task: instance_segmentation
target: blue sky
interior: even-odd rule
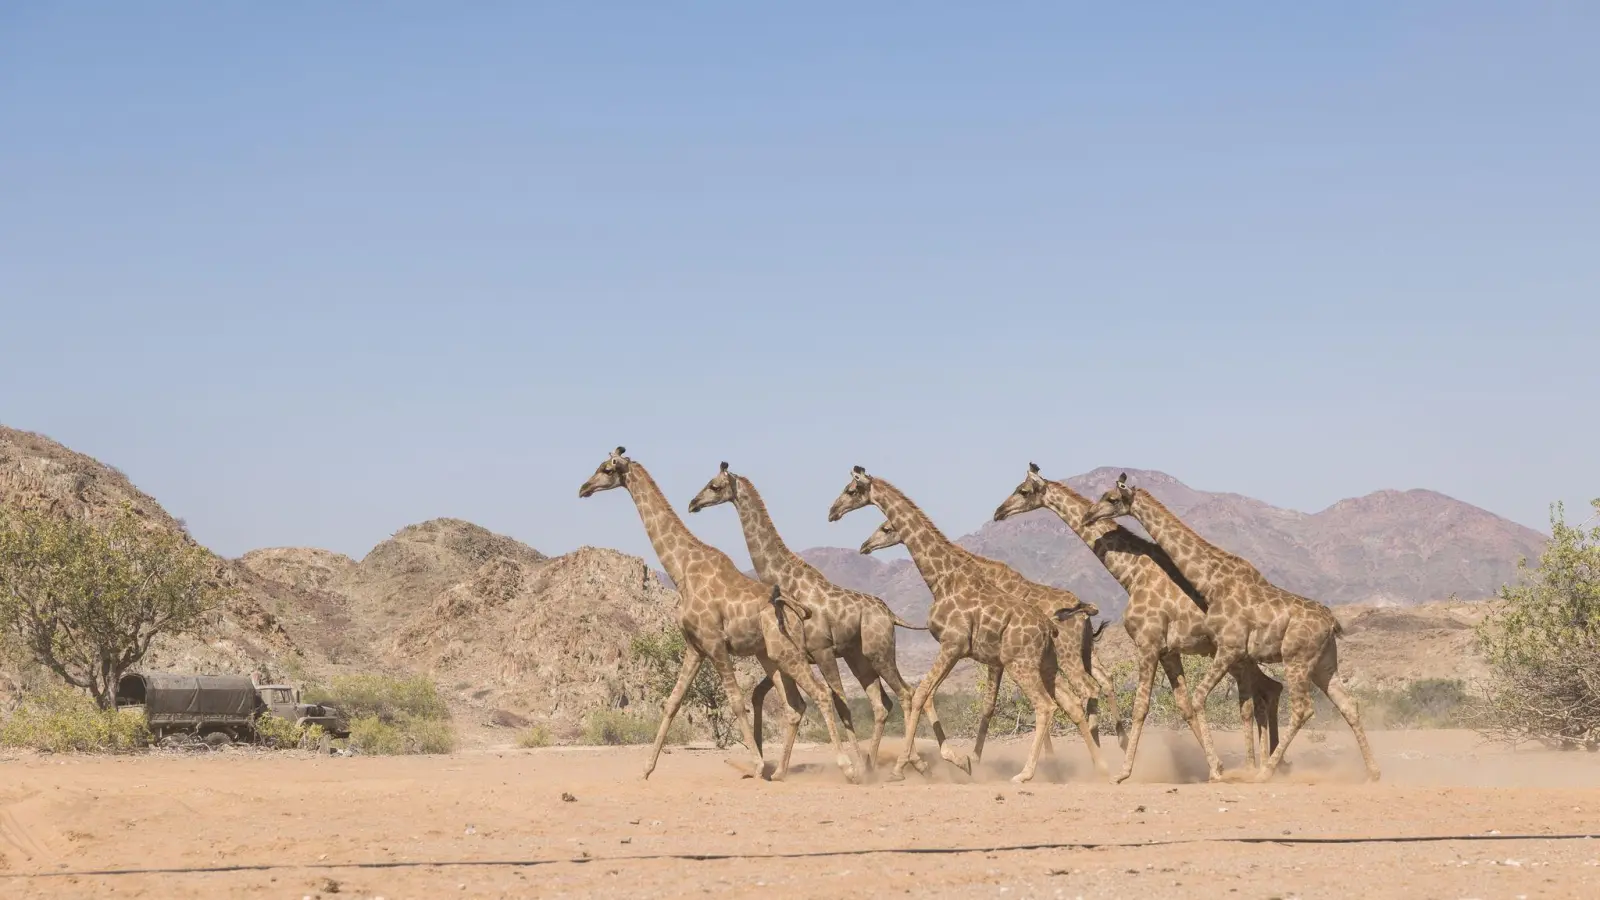
[[[1164,469],[1198,488],[1236,491],[1308,511],[1379,488],[1431,487],[1543,530],[1554,499],[1582,518],[1599,487],[1596,348],[1600,343],[1600,6],[1528,2],[1472,3],[922,5],[915,15],[844,4],[239,4],[9,4],[0,9],[0,418],[116,464],[220,552],[309,544],[358,555],[404,524],[440,515],[465,517],[554,553],[593,543],[653,557],[624,495],[577,499],[576,488],[617,443],[652,470],[680,510],[724,458],[761,487],[793,546],[857,544],[876,520],[824,516],[854,463],[897,481],[954,534],[981,524],[1033,460],[1058,477],[1106,464]],[[714,509],[687,518],[697,532],[745,560],[734,515]]]

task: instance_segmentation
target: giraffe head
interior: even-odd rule
[[[1086,526],[1095,522],[1133,514],[1133,504],[1137,489],[1127,484],[1127,475],[1124,471],[1119,477],[1115,485],[1109,490],[1085,513],[1083,523]]]
[[[838,521],[843,515],[872,503],[870,498],[872,479],[860,465],[854,467],[850,481],[829,509],[828,521],[833,522]]]
[[[738,477],[729,471],[729,464],[725,461],[720,464],[720,470],[690,502],[688,506],[689,512],[694,513],[711,506],[735,501],[738,489]]]
[[[1028,473],[1016,489],[994,512],[994,521],[1002,521],[1015,515],[1041,508],[1045,503],[1046,484],[1037,465],[1030,462]]]
[[[859,551],[861,555],[869,555],[875,551],[895,546],[902,543],[899,533],[885,520],[861,545]]]
[[[618,446],[596,470],[594,474],[580,486],[579,497],[586,498],[598,492],[612,489],[626,484],[626,477],[632,462],[625,455],[625,447]]]

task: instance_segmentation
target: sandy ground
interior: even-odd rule
[[[1600,755],[1492,748],[1459,731],[1375,733],[1385,780],[1365,785],[1349,733],[1331,732],[1327,742],[1296,741],[1292,770],[1265,784],[1204,784],[1204,762],[1186,734],[1149,733],[1133,782],[1116,787],[1094,778],[1081,743],[1057,735],[1058,756],[1029,785],[1010,784],[1025,749],[1018,741],[995,742],[975,779],[942,765],[925,778],[847,785],[822,750],[802,747],[785,783],[743,778],[729,763],[738,753],[677,748],[642,782],[643,748],[500,749],[430,758],[337,758],[239,753],[108,758],[26,755],[0,762],[0,897],[355,897],[698,896],[709,892],[765,897],[875,895],[1026,897],[1400,897],[1491,898],[1600,896],[1600,841],[1503,837],[1600,832]],[[1309,838],[1383,838],[1457,835],[1440,842],[1294,843]],[[1241,762],[1237,735],[1219,735],[1230,767]],[[730,859],[687,859],[692,854],[730,854]]]

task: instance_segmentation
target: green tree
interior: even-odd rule
[[[1595,516],[1576,526],[1566,524],[1561,504],[1552,505],[1552,536],[1535,568],[1519,563],[1520,583],[1502,588],[1503,609],[1480,625],[1479,639],[1490,666],[1490,675],[1476,723],[1481,733],[1510,742],[1533,740],[1569,748],[1583,745],[1592,750],[1600,746],[1600,525],[1584,530],[1600,516],[1600,500],[1594,500]]]
[[[651,698],[658,702],[664,702],[674,689],[680,672],[686,645],[682,631],[676,627],[669,627],[657,633],[634,636],[631,649],[633,658],[647,668]],[[713,739],[718,747],[725,747],[734,740],[738,726],[729,713],[729,704],[721,682],[710,662],[706,661],[701,666],[683,699],[682,712],[692,722],[696,715],[702,718],[711,731]]]
[[[68,683],[87,691],[103,709],[112,708],[119,677],[142,660],[157,636],[192,631],[206,613],[222,603],[226,590],[213,576],[214,557],[179,533],[151,528],[127,504],[102,528],[78,519],[0,505],[0,629],[14,636],[38,662]]]

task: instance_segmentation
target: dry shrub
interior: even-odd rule
[[[56,752],[126,752],[149,746],[150,736],[142,710],[101,710],[96,703],[82,692],[65,686],[58,686],[27,697],[0,725],[0,745]]]

